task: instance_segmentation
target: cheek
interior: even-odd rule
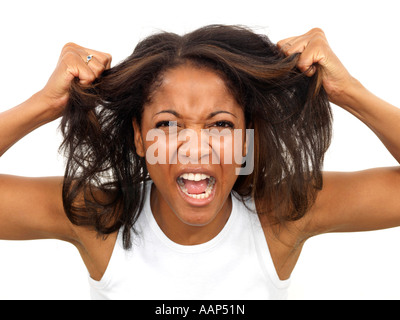
[[[163,164],[169,163],[167,160],[167,154],[168,146],[167,142],[168,140],[165,134],[162,130],[156,129],[152,129],[147,132],[144,143],[145,149],[145,158],[148,165]]]
[[[146,164],[147,169],[152,180],[160,186],[165,185],[171,180],[168,178],[170,174],[170,163],[167,158],[169,146],[168,141],[168,137],[162,130],[158,129],[151,129],[146,134],[144,143]]]
[[[167,184],[171,182],[171,180],[166,178],[167,177],[169,173],[168,169],[168,165],[156,164],[149,164],[147,161],[146,164],[147,170],[151,179],[155,182],[157,186],[164,186],[169,185]]]
[[[242,129],[237,129],[233,130],[227,130],[224,134],[224,132],[219,133],[219,137],[212,137],[211,142],[213,153],[219,161],[217,162],[224,165],[229,164],[240,166],[243,162],[243,157],[245,153],[244,151],[246,147],[245,141],[245,137]]]

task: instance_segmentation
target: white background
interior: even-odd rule
[[[395,105],[400,106],[399,85],[400,64],[398,55],[400,51],[399,38],[400,25],[398,1],[301,0],[291,1],[220,0],[184,1],[122,1],[75,1],[12,0],[0,2],[0,60],[1,64],[0,87],[0,111],[6,110],[20,103],[42,88],[56,65],[61,48],[67,42],[71,41],[90,48],[111,53],[114,65],[129,55],[138,41],[153,32],[161,30],[183,33],[205,25],[214,23],[247,25],[259,32],[267,34],[274,43],[284,38],[305,33],[313,27],[320,27],[325,31],[331,46],[350,72],[374,93]],[[381,231],[349,234],[332,234],[315,237],[307,242],[293,274],[290,299],[400,299],[400,256],[399,252],[400,228]],[[0,241],[0,299],[88,299],[89,295],[86,270],[75,247],[60,241],[39,240],[23,242]],[[334,135],[332,145],[326,156],[325,170],[350,171],[397,164],[373,133],[362,123],[334,105]],[[0,173],[30,176],[63,175],[63,157],[56,152],[62,138],[57,129],[59,120],[37,130],[20,141],[0,159]]]

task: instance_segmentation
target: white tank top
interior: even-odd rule
[[[123,250],[122,239],[122,234],[120,230],[109,264],[101,280],[96,281],[89,277],[90,289],[92,299],[135,299],[168,300],[172,299],[185,300],[213,299],[224,300],[235,299],[239,300],[256,299],[286,299],[289,280],[280,280],[276,272],[260,222],[257,214],[250,211],[232,194],[232,212],[226,224],[219,234],[208,242],[197,245],[180,245],[170,240],[159,227],[150,208],[150,192],[152,182],[147,182],[147,195],[143,209],[135,225],[138,235],[132,233],[133,241],[132,249]],[[253,200],[246,203],[250,208],[254,208]]]

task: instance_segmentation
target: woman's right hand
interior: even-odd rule
[[[84,86],[89,85],[97,78],[99,77],[104,70],[110,68],[112,58],[110,54],[94,50],[85,48],[73,43],[67,43],[63,48],[58,62],[56,68],[44,88],[39,93],[45,104],[51,109],[55,118],[59,117],[64,109],[68,101],[71,84],[74,78],[78,78],[80,83]],[[87,63],[87,59],[88,55],[92,55],[92,59]]]

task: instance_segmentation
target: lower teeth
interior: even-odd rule
[[[197,199],[204,199],[209,197],[210,196],[215,183],[215,178],[211,177],[209,180],[207,187],[204,193],[198,194],[192,194],[188,193],[183,182],[179,177],[178,181],[178,184],[183,192],[190,197]]]

